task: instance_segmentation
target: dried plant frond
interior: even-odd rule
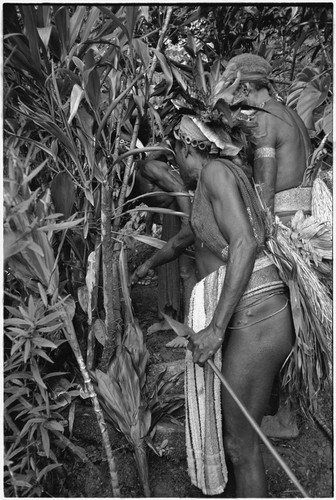
[[[310,409],[316,410],[318,392],[323,388],[325,383],[331,380],[332,326],[332,302],[329,291],[319,278],[314,268],[300,254],[291,237],[292,231],[284,225],[276,218],[273,234],[267,241],[267,249],[270,256],[278,268],[281,277],[289,288],[293,319],[296,336],[295,344],[283,367],[283,384],[287,387],[290,397],[298,398],[302,410],[306,413]]]

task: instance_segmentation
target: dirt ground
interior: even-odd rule
[[[319,396],[319,408],[320,422],[303,420],[300,424],[300,433],[297,438],[288,440],[270,440],[295,475],[310,498],[333,498],[333,446],[328,430],[332,430],[332,391],[329,389]],[[108,497],[112,496],[108,469],[101,443],[101,438],[94,413],[89,402],[80,400],[76,407],[73,435],[74,442],[86,451],[89,459],[86,463],[81,461],[69,451],[64,451],[62,457],[64,469],[55,488],[55,497]],[[150,485],[153,497],[204,498],[200,490],[191,485],[187,471],[184,441],[183,414],[177,423],[172,424],[168,422],[159,425],[155,440],[159,445],[162,441],[167,440],[161,458],[148,449],[149,473]],[[137,285],[133,288],[132,299],[135,311],[146,339],[147,347],[150,353],[149,370],[156,369],[158,373],[163,366],[183,367],[184,349],[167,348],[165,344],[176,336],[172,331],[162,331],[146,336],[147,328],[157,321],[157,289],[155,282],[147,286]],[[121,493],[122,497],[143,497],[143,495],[131,449],[124,437],[108,425],[113,451],[116,459]],[[263,444],[263,455],[269,485],[270,497],[277,498],[294,498],[302,496]],[[233,498],[232,490],[229,485],[222,497]]]

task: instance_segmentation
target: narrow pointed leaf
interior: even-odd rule
[[[138,5],[126,5],[126,24],[128,32],[129,40],[132,40],[135,27],[137,18],[138,10]]]
[[[149,46],[139,38],[135,38],[132,42],[135,50],[137,54],[140,58],[143,63],[144,67],[148,67],[150,64],[151,60],[149,52]]]
[[[69,47],[72,47],[75,42],[80,30],[86,11],[86,6],[77,6],[77,7],[70,19],[69,26]]]
[[[173,79],[172,72],[169,66],[165,57],[159,50],[155,49],[152,50],[157,57],[165,77],[166,85],[165,95],[169,95],[168,94],[173,84]]]
[[[69,125],[70,125],[72,121],[78,110],[78,108],[82,99],[84,95],[84,90],[77,84],[75,84],[72,89],[71,95],[70,98],[70,115],[68,121]]]
[[[155,248],[160,249],[166,244],[166,241],[153,237],[144,235],[140,235],[132,234],[131,236],[138,241],[149,245]]]
[[[173,319],[169,316],[163,313],[162,314],[163,316],[166,321],[178,336],[180,336],[188,338],[191,336],[195,335],[195,332],[188,326]]]

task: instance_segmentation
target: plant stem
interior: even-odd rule
[[[138,445],[135,445],[134,452],[135,459],[141,482],[144,492],[145,497],[150,497],[151,495],[149,484],[148,473],[148,464],[146,450],[146,446],[143,439]]]
[[[173,11],[173,7],[168,7],[167,9],[165,21],[163,26],[161,32],[157,45],[156,49],[161,50],[164,38],[169,25],[169,22]],[[155,54],[152,61],[152,64],[148,74],[148,78],[149,84],[151,83],[155,69],[157,61],[157,57]]]
[[[116,346],[116,341],[114,331],[114,326],[115,320],[113,304],[113,291],[112,287],[113,279],[113,246],[111,234],[112,225],[111,220],[112,194],[112,187],[107,180],[102,186],[101,217],[102,258],[103,282],[103,291],[105,315],[106,341],[100,365],[100,370],[105,371],[110,357],[114,351]]]
[[[110,472],[112,492],[113,497],[120,497],[120,493],[117,469],[109,439],[106,423],[95,391],[81,352],[73,325],[72,321],[64,307],[60,309],[64,327],[64,333],[72,349],[75,356],[85,384],[92,402],[100,430]]]
[[[92,290],[88,289],[89,294],[88,307],[88,328],[87,351],[87,357],[86,361],[88,370],[92,369],[94,361],[95,347],[95,340],[92,321],[94,312],[97,306],[98,298],[99,273],[100,267],[101,243],[100,235],[97,234],[95,239],[94,278],[93,276]]]
[[[122,207],[125,201],[127,188],[133,162],[133,156],[129,156],[127,160],[125,171],[123,177],[122,188],[121,186],[120,194],[118,200],[118,206],[115,214],[115,218],[113,224],[113,231],[117,232],[119,228],[122,211]],[[137,114],[130,145],[130,149],[134,149],[136,144],[137,139],[140,126],[140,121],[139,114],[137,111]]]

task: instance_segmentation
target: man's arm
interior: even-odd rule
[[[276,146],[276,125],[273,119],[264,113],[259,112],[256,118],[257,127],[253,131],[253,141],[255,148],[254,153],[253,175],[255,182],[255,184],[259,186],[262,198],[266,206],[274,214],[274,198],[276,190],[277,171]]]
[[[184,252],[185,249],[194,242],[194,235],[190,225],[183,225],[180,231],[174,236],[157,252],[136,269],[132,275],[130,281],[133,286],[140,279],[145,277],[152,270],[159,266],[167,263],[175,259]]]
[[[163,162],[155,160],[148,160],[150,161],[145,161],[140,165],[140,169],[142,176],[166,192],[182,192],[187,196],[176,196],[176,201],[180,210],[189,216],[191,209],[191,204],[189,194],[185,187],[181,177],[177,172],[172,173],[170,166]],[[188,220],[184,220],[185,224]]]
[[[208,197],[211,202],[218,227],[224,238],[229,244],[229,259],[227,264],[225,278],[221,294],[212,319],[209,326],[194,335],[191,340],[194,361],[202,365],[215,353],[224,341],[225,332],[232,316],[247,286],[253,270],[257,246],[252,227],[247,216],[245,207],[235,180],[232,173],[219,165],[213,164],[202,173],[202,181]]]

